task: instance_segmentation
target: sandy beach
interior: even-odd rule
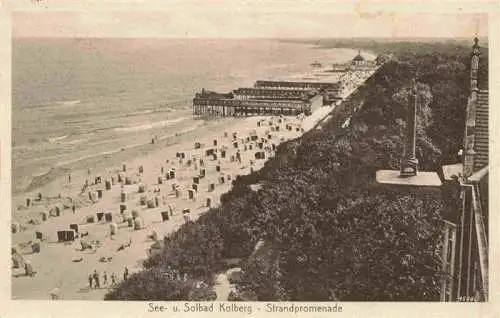
[[[189,220],[194,221],[199,215],[220,204],[220,196],[231,189],[233,180],[239,175],[246,175],[263,167],[266,160],[274,156],[276,147],[282,142],[299,137],[327,118],[335,106],[318,107],[310,116],[262,116],[198,121],[195,126],[184,127],[173,135],[161,135],[148,145],[127,147],[91,164],[83,165],[63,176],[14,197],[12,220],[12,256],[13,262],[12,299],[52,299],[51,292],[55,290],[58,298],[74,300],[101,300],[112,285],[110,276],[116,276],[116,282],[122,281],[125,268],[131,273],[141,270],[143,260],[149,255],[151,246]],[[349,72],[344,75],[341,96],[344,100],[376,70],[366,72]],[[95,270],[101,277],[101,288],[89,288],[89,277]],[[26,275],[26,263],[33,268],[34,275]],[[108,282],[103,281],[105,272]]]
[[[230,190],[235,177],[262,168],[266,160],[274,155],[273,148],[284,141],[298,137],[322,118],[327,110],[333,107],[323,107],[309,117],[249,117],[249,118],[227,119],[212,127],[212,133],[200,135],[196,139],[191,136],[169,146],[161,146],[161,140],[158,143],[158,149],[103,170],[86,170],[71,174],[71,183],[68,178],[58,179],[28,195],[16,197],[12,222],[19,222],[19,232],[12,234],[12,246],[16,248],[20,258],[29,262],[36,273],[33,277],[26,275],[22,260],[20,267],[12,270],[12,299],[51,299],[50,292],[56,287],[64,300],[100,300],[111,286],[111,274],[115,273],[118,282],[123,279],[123,273],[126,266],[132,274],[142,268],[142,262],[148,255],[151,246],[156,241],[152,237],[154,231],[160,241],[165,235],[174,231],[189,218],[192,221],[209,209],[208,199],[212,207],[219,204],[220,196]],[[74,241],[58,242],[58,231],[69,231],[71,224],[78,224],[78,234]],[[95,269],[101,276],[101,288],[89,288],[88,277]],[[33,253],[32,244],[40,243],[40,253]],[[167,212],[169,220],[163,221],[161,212]],[[129,225],[126,220],[138,215],[140,221],[137,218]],[[255,153],[264,153],[264,159],[256,159]],[[205,177],[194,180],[204,168]],[[103,273],[106,272],[108,277],[107,284],[103,284]],[[117,226],[116,234],[111,236],[111,227]],[[111,213],[112,222],[102,214]],[[61,215],[58,216],[54,207],[59,206]],[[36,240],[36,232],[43,237],[41,241]],[[135,229],[134,221],[140,223],[140,229]],[[120,205],[126,205],[126,210],[121,213]],[[110,189],[106,190],[106,182],[112,183]],[[87,179],[89,184],[83,191],[82,189]],[[193,184],[197,181],[197,190],[193,190]],[[92,248],[82,250],[82,244]],[[41,200],[36,199],[39,192],[42,194]],[[101,182],[93,183],[100,176]],[[43,214],[49,217],[43,222]],[[176,177],[170,178],[171,170]],[[139,193],[141,186],[146,192]],[[31,200],[28,208],[26,198]],[[95,223],[89,223],[89,216]],[[98,220],[98,212],[103,219]],[[240,153],[241,161],[236,158]],[[193,198],[189,198],[192,189]]]

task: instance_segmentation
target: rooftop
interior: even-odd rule
[[[364,57],[359,54],[357,55],[353,58],[353,61],[363,61],[365,60]]]
[[[273,83],[294,84],[309,84],[313,83],[314,84],[318,83],[323,84],[339,85],[339,77],[337,74],[329,72],[321,72],[323,73],[311,74],[304,74],[283,76],[265,80],[260,80],[256,82],[257,85],[262,84],[273,82]]]
[[[201,93],[197,93],[195,94],[195,98],[214,99],[222,99],[231,98],[233,97],[231,93],[220,93],[207,90],[202,90],[202,92]]]

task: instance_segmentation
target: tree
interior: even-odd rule
[[[309,210],[308,216],[301,216],[297,222],[283,222],[281,233],[295,233],[288,237],[285,246],[281,237],[273,241],[273,246],[282,248],[280,262],[281,278],[277,279],[266,275],[266,284],[282,286],[284,293],[292,300],[322,301],[331,299],[332,295],[341,300],[437,300],[439,293],[440,264],[438,244],[441,232],[441,221],[440,212],[443,204],[435,197],[420,192],[404,195],[396,193],[385,193],[375,189],[364,192],[361,196],[343,198],[331,204],[329,209]],[[263,281],[259,274],[255,272],[252,282]],[[260,297],[265,297],[262,292],[256,291]],[[258,298],[264,300],[273,300],[268,298]]]
[[[105,300],[146,300],[151,301],[174,300],[178,301],[187,299],[191,287],[189,283],[174,279],[168,278],[165,274],[165,272],[158,268],[149,269],[136,274],[132,274],[128,280],[120,284],[118,288],[114,289],[105,296]]]
[[[416,90],[417,110],[417,130],[420,135],[424,134],[426,129],[432,124],[432,111],[429,106],[432,100],[432,94],[430,88],[427,84],[420,83],[416,83],[414,87],[403,88],[397,91],[392,97],[394,102],[398,107],[399,112],[394,114],[394,118],[402,118],[406,121],[408,110],[414,105],[410,105],[410,95],[413,94],[413,90]]]
[[[374,177],[377,169],[399,169],[408,108],[408,88],[414,78],[418,79],[418,116],[417,155],[421,169],[430,171],[438,169],[444,160],[450,160],[463,139],[464,101],[468,97],[466,63],[468,48],[446,44],[391,43],[377,48],[395,51],[396,58],[386,63],[347,101],[335,109],[330,120],[323,128],[279,145],[275,158],[268,160],[263,169],[249,176],[237,178],[231,191],[221,198],[222,206],[210,210],[196,221],[185,225],[165,240],[165,248],[145,262],[146,270],[138,274],[108,295],[107,299],[187,299],[196,293],[190,293],[191,285],[171,279],[163,282],[151,282],[168,269],[187,274],[194,281],[204,280],[210,288],[215,273],[220,269],[220,258],[231,257],[246,258],[242,283],[238,285],[238,298],[256,300],[436,300],[439,294],[440,264],[439,254],[442,215],[455,206],[449,201],[443,202],[441,195],[419,189],[389,189],[376,184]],[[269,253],[254,258],[253,248],[260,239],[265,239]],[[351,126],[346,129],[339,128],[346,119],[351,117]],[[260,183],[260,190],[254,192],[250,185]],[[180,289],[176,293],[164,286]]]

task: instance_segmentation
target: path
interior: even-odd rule
[[[217,297],[216,301],[227,301],[231,288],[230,283],[227,276],[227,271],[226,273],[222,273],[217,276],[216,280],[216,284],[214,288],[217,295]]]

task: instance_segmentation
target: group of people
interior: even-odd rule
[[[370,76],[373,71],[357,70],[352,70],[347,72],[341,77],[342,87],[343,85],[343,90],[348,91],[350,92],[356,88],[361,84]]]
[[[153,191],[153,193],[160,193],[160,191],[161,193],[160,188],[155,188]]]
[[[95,271],[91,274],[90,273],[88,278],[89,286],[92,290],[92,288],[98,289],[96,288],[101,288],[101,281],[100,279],[101,277],[97,270],[93,270]],[[108,283],[108,275],[106,271],[104,271],[102,277],[102,285],[107,287]],[[115,273],[111,273],[110,277],[111,281],[111,286],[115,285],[117,281],[117,277]],[[126,266],[123,275],[123,280],[125,281],[127,280],[129,275],[129,271],[127,267]]]

